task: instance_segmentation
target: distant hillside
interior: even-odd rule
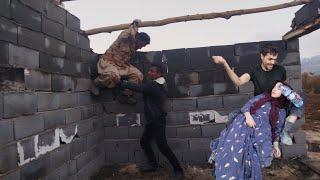
[[[311,72],[316,74],[320,74],[320,55],[317,55],[319,56],[315,56],[310,58],[301,58],[301,67],[302,73],[305,72]]]

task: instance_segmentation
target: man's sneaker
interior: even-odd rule
[[[90,88],[91,93],[95,95],[96,96],[100,95],[100,92],[98,87],[92,82]]]
[[[281,138],[281,142],[284,144],[288,145],[292,145],[293,144],[292,139],[288,132],[284,130],[283,130],[280,136]]]

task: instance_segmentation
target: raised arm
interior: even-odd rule
[[[240,86],[250,81],[251,76],[247,73],[245,73],[239,77],[231,68],[224,58],[220,56],[212,56],[212,60],[217,64],[222,64],[227,73],[229,77],[236,86]]]
[[[140,24],[141,20],[134,20],[128,29],[125,30],[121,32],[118,38],[119,39],[126,39],[130,38],[135,40],[136,36],[137,32],[138,34],[138,30],[139,22]]]

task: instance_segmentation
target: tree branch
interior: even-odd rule
[[[152,27],[161,26],[173,23],[184,22],[198,20],[202,20],[220,18],[229,19],[233,16],[237,16],[241,15],[265,12],[277,10],[305,4],[310,2],[310,0],[295,0],[290,2],[271,6],[257,8],[245,9],[236,10],[221,12],[214,12],[206,14],[202,14],[188,15],[176,17],[168,18],[160,20],[152,21],[145,21],[140,23],[138,27]],[[127,24],[122,24],[105,27],[91,29],[84,32],[88,35],[91,35],[101,33],[110,33],[114,31],[117,31],[126,29],[130,26],[131,22]]]

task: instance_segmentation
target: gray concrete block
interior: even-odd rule
[[[47,0],[20,0],[21,2],[22,3],[37,11],[41,13],[45,13],[44,12],[46,8],[47,2]]]
[[[212,139],[210,138],[200,138],[202,139],[198,138],[200,139],[191,139],[189,140],[190,148],[191,151],[197,150],[210,151],[210,143]]]
[[[9,19],[3,18],[1,16],[0,21],[0,40],[9,41],[7,42],[17,43],[17,25],[8,20]],[[1,1],[1,3],[5,2],[6,0],[2,1],[4,2]]]
[[[198,109],[211,109],[222,108],[223,106],[222,100],[222,96],[208,96],[206,97],[201,97],[197,98]]]
[[[19,142],[21,146],[22,148],[23,146],[24,155],[24,159],[33,158],[35,157],[35,145],[34,136],[31,137],[27,138],[26,138],[20,141]],[[17,162],[21,163],[19,158],[19,161]]]
[[[16,170],[11,172],[1,177],[2,179],[3,180],[11,180],[16,179],[14,180],[21,179],[20,173],[20,169],[18,169]]]
[[[104,129],[104,124],[102,118],[98,116],[94,116],[93,120],[93,124],[92,124],[94,132],[95,131],[99,131],[103,129]],[[104,134],[101,135],[104,136]]]
[[[67,91],[71,91],[73,87],[73,82],[71,78],[72,77],[62,75],[52,74],[51,79],[52,92],[53,91],[57,91],[55,92],[60,91],[60,92]]]
[[[166,124],[169,125],[186,125],[190,123],[189,118],[189,116],[187,112],[170,112],[169,114],[168,112]]]
[[[90,89],[92,81],[91,79],[81,78],[73,78],[73,90],[76,91],[88,91]]]
[[[174,138],[177,137],[177,127],[173,126],[167,126],[166,129],[166,137],[170,138]]]
[[[93,133],[87,136],[87,145],[88,147],[92,147],[98,145],[104,138],[104,132],[103,130],[99,130],[99,131]]]
[[[78,123],[78,135],[81,137],[86,135],[87,134],[88,134],[93,131],[93,119],[89,119],[87,120],[83,120]]]
[[[104,148],[105,152],[116,152],[118,148],[118,141],[116,140],[104,140]]]
[[[229,108],[239,108],[243,106],[249,99],[249,96],[245,94],[239,94],[237,95],[227,95],[223,96],[223,101],[224,107]]]
[[[78,105],[77,102],[77,94],[75,93],[59,93],[59,100],[60,98],[59,103],[59,108],[68,108],[73,107]]]
[[[69,13],[70,12],[67,12],[66,21],[66,23],[67,27],[73,30],[78,31],[80,30],[80,19],[75,16],[74,15]]]
[[[295,90],[299,92],[302,88],[302,83],[301,79],[289,79],[289,83],[291,87]]]
[[[210,56],[221,56],[232,55],[232,57],[235,53],[234,46],[232,45],[225,45],[221,46],[214,46],[210,47]]]
[[[51,131],[46,131],[42,132],[39,134],[38,135],[38,147],[42,146],[43,147],[50,145],[55,141],[55,130],[49,130]]]
[[[45,73],[43,73],[39,71],[37,71],[25,69],[24,71],[25,79],[25,84],[27,89],[32,90],[50,91],[51,89],[51,74]]]
[[[286,53],[280,53],[278,58],[280,62],[279,63],[279,64],[284,66],[293,65],[299,65],[300,63],[300,53],[298,52],[290,52]]]
[[[90,118],[95,115],[94,109],[94,105],[86,105],[88,106],[84,106],[80,107],[82,114],[82,119],[86,119]]]
[[[90,92],[81,92],[77,93],[78,97],[78,101],[77,101],[79,105],[83,105],[92,104],[94,102],[92,97],[91,96]]]
[[[82,48],[81,53],[81,61],[85,62],[96,63],[98,61],[97,56],[98,55],[90,51],[84,50]]]
[[[50,2],[48,3],[47,4],[47,17],[65,26],[66,24],[66,10],[65,10],[62,8],[58,6],[57,6],[51,2]]]
[[[0,15],[2,16],[6,16],[4,17],[10,18],[11,15],[10,10],[10,0],[4,0],[0,1]]]
[[[84,75],[83,73],[81,76],[81,63],[77,62],[74,62],[66,59],[64,62],[64,66],[63,73],[64,74],[72,76],[78,76],[83,77]]]
[[[104,113],[103,105],[100,103],[96,104],[94,104],[94,114],[100,117],[102,118],[100,119],[103,119],[101,115]]]
[[[210,48],[208,47],[202,47],[200,48],[190,48],[186,49],[186,54],[187,58],[190,62],[192,70],[193,69],[200,70],[204,70],[213,69],[217,66],[216,64],[211,62],[210,52]]]
[[[286,42],[286,47],[288,52],[299,52],[299,40],[297,37],[296,39],[290,40]]]
[[[172,101],[173,111],[184,111],[195,110],[197,105],[196,99],[173,99]]]
[[[106,164],[113,164],[117,163],[117,164],[121,163],[125,163],[129,162],[128,152],[107,152],[106,155]]]
[[[37,179],[41,178],[48,174],[50,171],[50,160],[49,156],[42,156],[37,159],[21,167],[21,174],[22,180]]]
[[[59,168],[59,174],[60,178],[58,179],[65,180],[70,179],[70,175],[71,176],[77,173],[76,165],[76,161],[74,160],[70,160],[72,161],[69,161]]]
[[[251,54],[259,54],[260,52],[260,47],[259,43],[243,43],[239,44],[235,44],[235,55],[237,56],[241,56]]]
[[[285,159],[296,157],[306,157],[307,155],[308,147],[307,149],[307,144],[299,144],[287,145],[281,144],[281,146],[282,158]]]
[[[90,154],[90,151],[86,152],[85,152],[76,157],[77,170],[79,171],[80,170],[85,167],[87,163],[91,161],[93,157],[91,156],[93,156],[91,152]]]
[[[70,151],[71,155],[71,159],[73,159],[80,154],[86,151],[87,149],[87,141],[86,137],[82,137],[84,138],[78,138],[74,139],[71,143]]]
[[[65,144],[56,149],[50,153],[50,167],[53,169],[55,169],[62,165],[66,162],[70,160],[70,146],[69,144]]]
[[[189,148],[189,143],[188,139],[182,139],[172,138],[167,140],[169,147],[174,151],[178,151],[176,150],[183,151],[187,151]]]
[[[102,116],[102,117],[104,124],[105,127],[113,127],[117,126],[116,115],[114,114],[110,114],[104,113]]]
[[[82,119],[82,115],[81,110],[80,108],[68,108],[70,109],[65,109],[66,120],[66,124],[70,124],[71,123],[80,121]]]
[[[301,66],[299,65],[294,65],[292,66],[284,66],[284,67],[286,71],[286,75],[287,79],[301,79]]]
[[[49,19],[44,16],[42,16],[42,32],[44,32],[46,34],[56,38],[60,40],[63,40],[64,33],[64,29],[63,25],[60,24]]]
[[[13,122],[12,120],[1,120],[0,123],[0,146],[1,146],[10,142],[14,140]]]
[[[144,129],[144,127],[129,127],[129,132],[128,130],[129,136],[129,138],[132,139],[140,139],[142,136]]]
[[[222,123],[218,123],[218,124],[205,125],[201,126],[202,133],[202,137],[205,137],[214,139],[219,137],[222,130],[224,130],[226,128],[226,124]]]
[[[44,130],[44,118],[39,114],[35,114],[37,115],[27,116],[22,116],[14,119],[14,126],[15,138],[16,140],[21,139],[28,136],[38,133]]]
[[[64,42],[48,36],[46,37],[45,38],[45,52],[51,55],[58,57],[64,57],[66,53],[66,44]]]
[[[177,137],[180,138],[194,138],[201,137],[201,130],[200,126],[188,126],[184,127],[177,127]]]
[[[7,147],[6,147],[0,150],[0,172],[1,174],[5,174],[7,172],[16,168],[17,166],[17,162],[18,160],[17,153],[18,155],[16,145],[12,145]]]
[[[52,111],[48,111],[40,114],[43,116],[44,120],[44,127],[45,129],[49,129],[57,127],[57,126],[65,124],[65,111],[63,110],[56,110]]]
[[[38,111],[41,112],[41,111],[54,110],[59,108],[60,99],[60,95],[57,93],[43,93],[39,92],[38,94],[37,92],[37,99]]]
[[[196,97],[202,95],[204,90],[203,89],[202,85],[190,85],[189,88],[189,96],[192,97]]]
[[[122,139],[127,138],[129,137],[128,128],[129,127],[116,127],[118,128],[110,127],[106,127],[105,130],[105,138],[108,139]]]
[[[64,40],[69,44],[74,46],[79,47],[80,39],[79,34],[75,31],[71,30],[67,28],[64,28]]]
[[[130,151],[129,154],[129,162],[132,163],[139,163],[146,162],[148,161],[147,157],[144,152],[145,151]],[[155,151],[155,155],[157,159],[158,155]]]
[[[190,70],[190,62],[186,57],[186,50],[184,49],[175,49],[171,50],[166,50],[162,52],[162,58],[168,65],[168,69],[169,73],[183,72],[187,70]]]
[[[81,61],[81,49],[68,44],[66,46],[66,59],[74,61]]]
[[[233,83],[229,82],[225,82],[223,83],[214,83],[213,85],[214,93],[215,95],[228,94],[234,94],[238,92],[237,88]]]
[[[204,151],[198,150],[194,150],[196,151],[191,151],[183,152],[183,162],[185,162],[193,164],[193,163],[200,164],[202,163],[205,164],[207,163],[206,155]]]
[[[11,14],[14,21],[17,22],[22,25],[36,31],[41,31],[41,14],[26,6],[22,4],[17,0],[11,0]]]
[[[40,53],[40,69],[43,71],[52,73],[62,73],[64,69],[64,61],[66,61],[62,58],[54,58],[48,54]]]
[[[24,81],[24,70],[25,69],[21,68],[0,67],[0,87],[1,91],[19,91],[24,90],[26,89]],[[3,112],[3,108],[0,113],[0,117],[2,117]]]
[[[90,50],[90,42],[89,38],[81,34],[79,34],[79,43],[78,47],[80,47],[82,49],[86,50]]]
[[[16,117],[22,115],[27,115],[35,113],[37,110],[37,103],[36,94],[32,93],[22,93],[19,92],[15,93],[4,93],[3,100],[3,108],[4,114],[2,115],[6,118]]]
[[[19,27],[18,28],[18,44],[24,46],[25,46],[32,49],[38,50],[43,52],[45,48],[45,38],[44,34],[33,31],[30,30],[25,28]]]

